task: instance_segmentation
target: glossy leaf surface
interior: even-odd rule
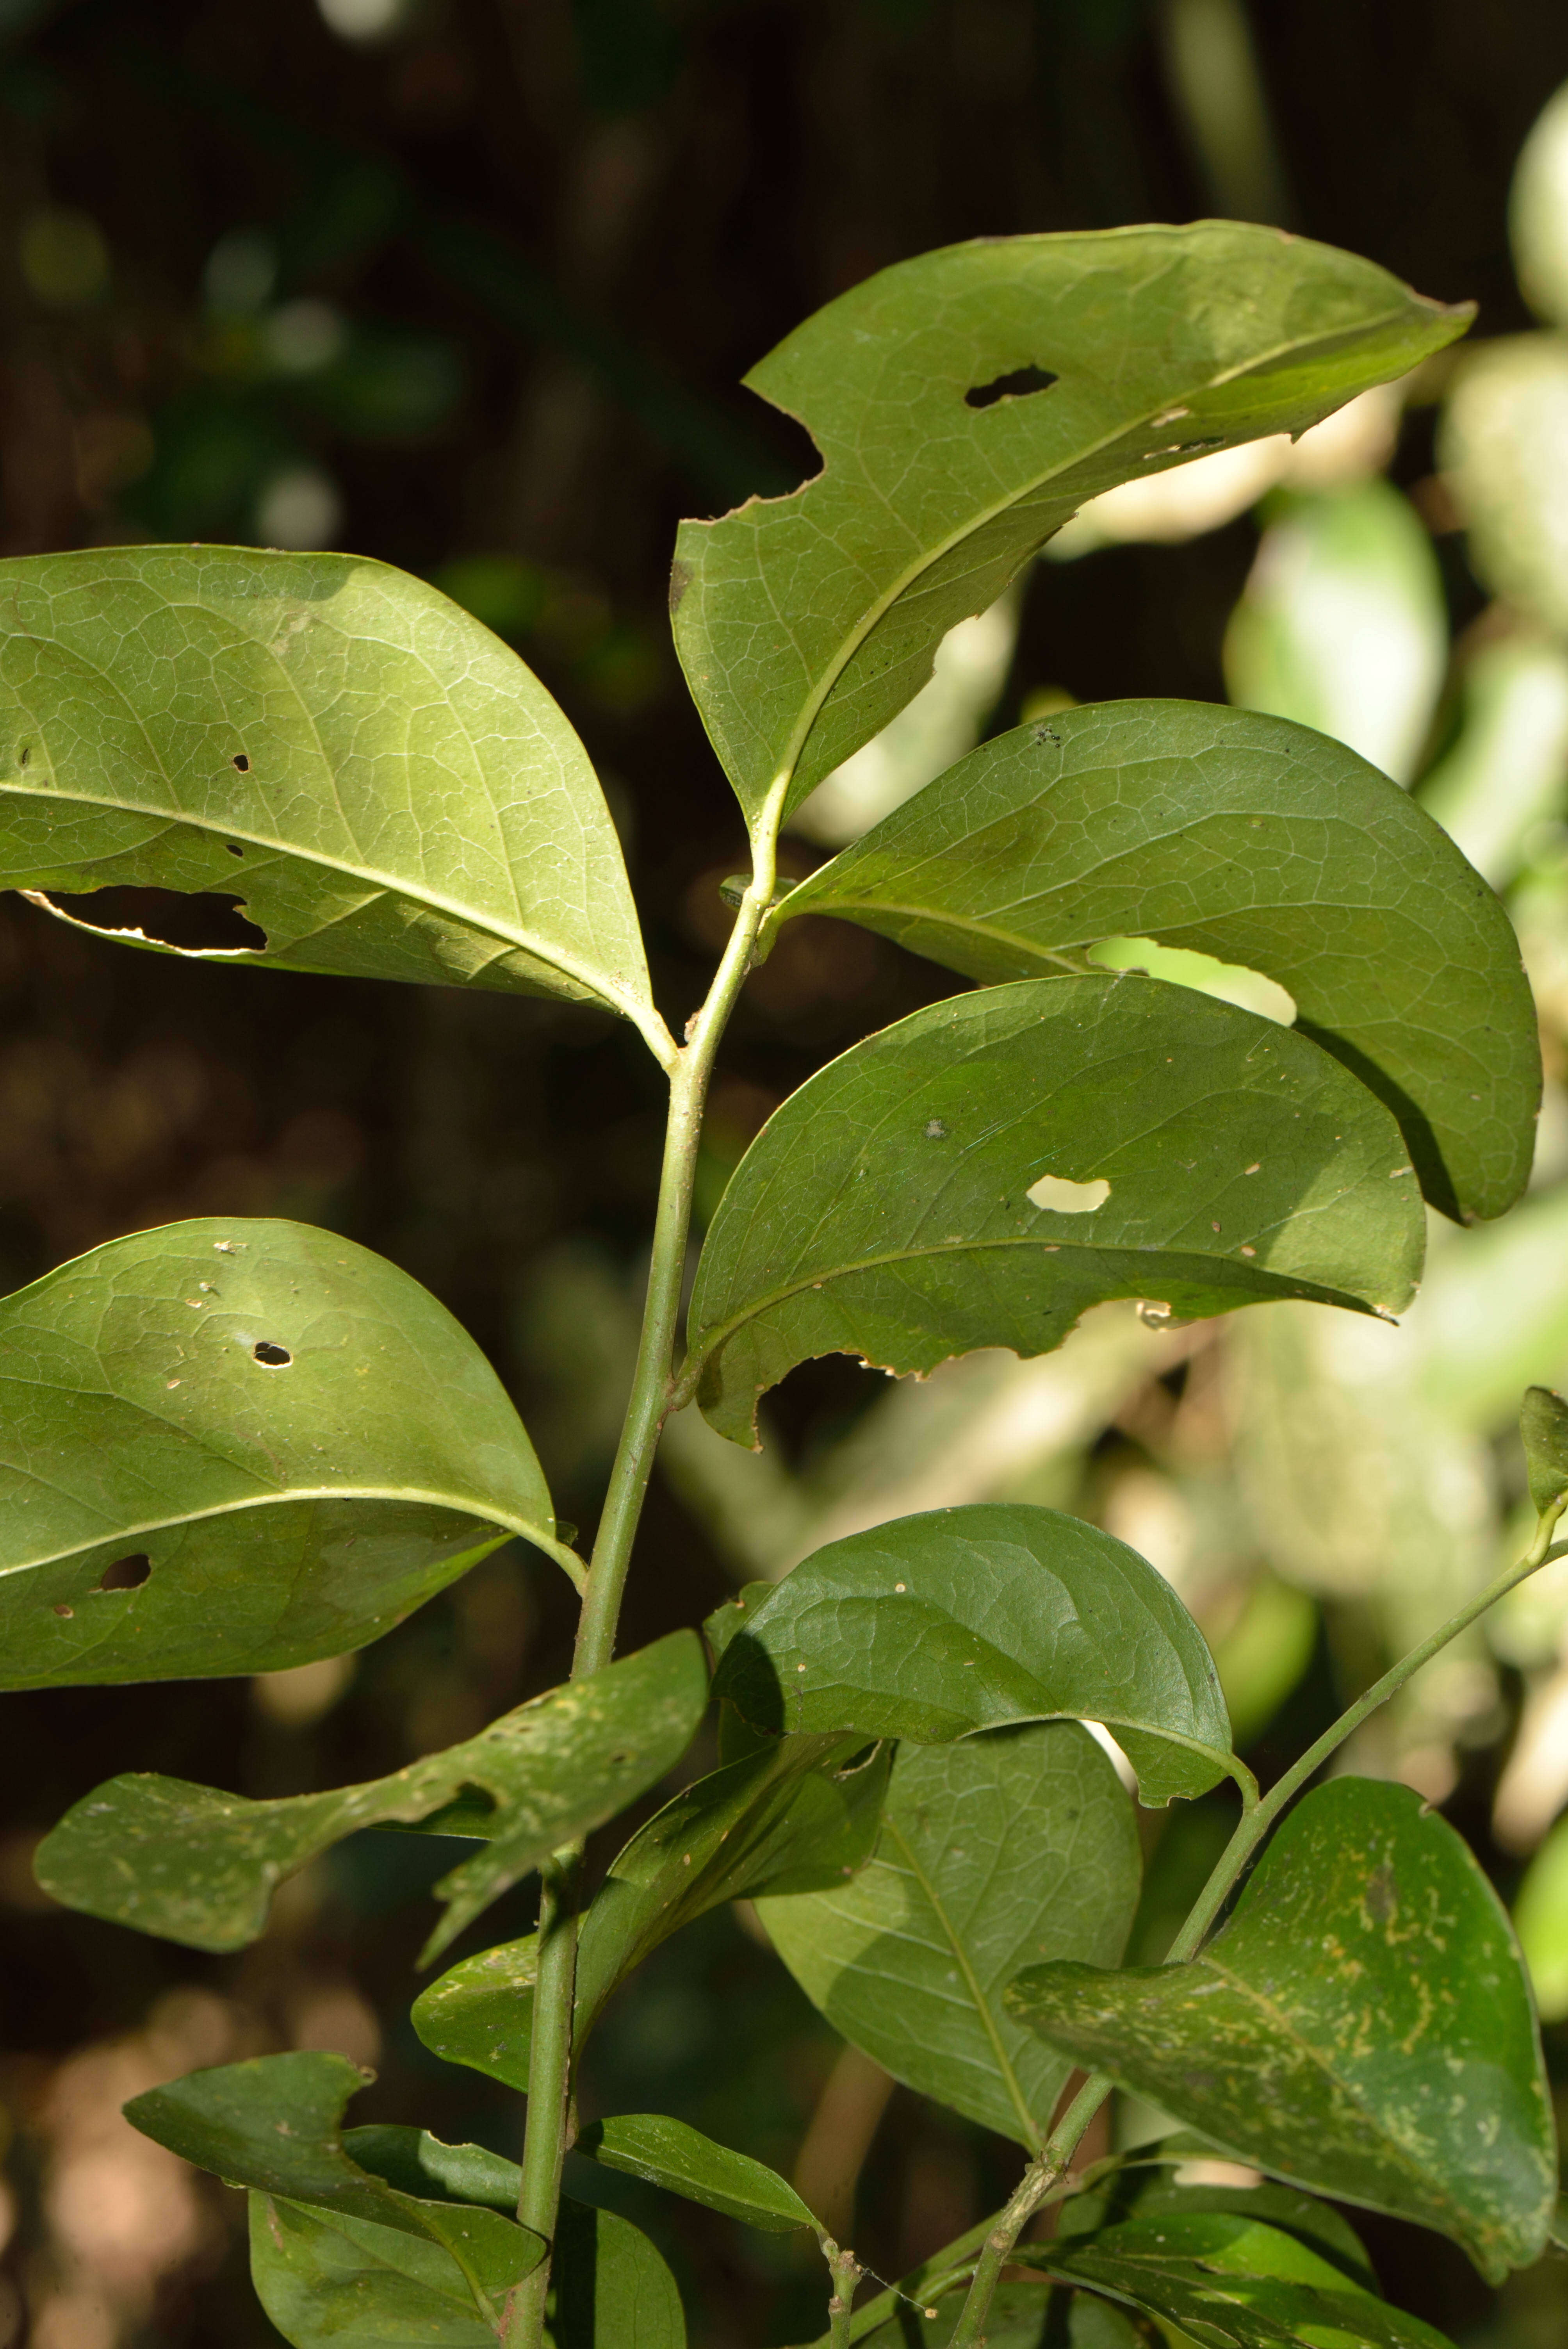
[[[718,2144],[685,2122],[663,2115],[622,2115],[588,2125],[576,2138],[574,2149],[610,2168],[638,2178],[766,2232],[790,2232],[801,2228],[819,2230],[813,2214],[787,2181],[761,2162]]]
[[[581,743],[561,711],[516,655],[426,582],[361,557],[220,547],[149,546],[16,558],[0,564],[0,885],[72,893],[128,885],[238,898],[267,946],[221,950],[219,959],[265,967],[549,993],[605,1004],[662,1040],[615,829]]]
[[[801,1360],[843,1350],[898,1372],[928,1371],[946,1357],[989,1345],[1033,1356],[1058,1345],[1090,1303],[1125,1295],[1161,1302],[1186,1318],[1291,1295],[1393,1313],[1408,1299],[1423,1257],[1425,1220],[1408,1155],[1392,1115],[1334,1059],[1304,1037],[1191,990],[1130,975],[1025,980],[931,1006],[857,1045],[799,1088],[769,1121],[731,1178],[703,1248],[689,1321],[700,1405],[721,1433],[753,1443],[757,1398]]]
[[[1291,2235],[1234,2213],[1160,2213],[1042,2251],[1037,2262],[1057,2276],[1106,2292],[1213,2349],[1446,2349],[1444,2337],[1420,2321],[1352,2286],[1337,2268]]]
[[[1313,424],[1363,388],[1403,372],[1462,331],[1467,315],[1426,302],[1367,261],[1256,226],[1211,222],[1099,233],[985,239],[929,254],[877,274],[817,313],[750,372],[748,387],[802,422],[822,453],[822,471],[787,498],[750,502],[717,522],[683,524],[671,587],[676,644],[699,709],[748,817],[756,822],[773,788],[784,813],[909,701],[930,676],[936,644],[955,623],[989,606],[1031,554],[1088,497],[1209,450]]]
[[[1237,1765],[1215,1667],[1200,1630],[1161,1575],[1123,1543],[1078,1519],[1027,1504],[973,1506],[903,1518],[829,1545],[794,1568],[748,1612],[720,1661],[713,1692],[760,1729],[798,1733],[847,1731],[936,1744],[1003,1724],[1057,1716],[1092,1720],[1112,1727],[1139,1772],[1140,1797],[1149,1807],[1203,1792]]]
[[[947,1747],[901,1746],[894,1764],[875,1858],[839,1889],[758,1902],[759,1912],[786,1965],[834,2028],[908,2085],[1029,2147],[1040,2144],[1070,2066],[1006,2012],[1002,1993],[1021,1965],[1047,1953],[1113,1966],[1120,1957],[1137,1903],[1141,1868],[1131,1805],[1107,1755],[1076,1723],[1001,1730]]]
[[[1422,808],[1345,745],[1276,718],[1190,702],[1130,701],[1065,710],[998,737],[961,761],[789,894],[770,916],[774,927],[800,913],[839,914],[985,983],[1046,974],[1109,936],[1145,937],[1263,972],[1290,991],[1304,1030],[1360,1076],[1396,1114],[1429,1197],[1464,1218],[1499,1215],[1522,1193],[1530,1173],[1542,1074],[1534,1010],[1513,929],[1499,900]]]
[[[390,1263],[325,1230],[281,1221],[213,1217],[136,1234],[98,1248],[0,1302],[0,1682],[14,1688],[245,1673],[283,1668],[366,1645],[515,1532],[555,1551],[553,1511],[531,1444],[495,1374],[461,1327],[426,1290]]]
[[[447,1909],[423,1955],[432,1958],[503,1891],[566,1843],[612,1817],[672,1767],[688,1744],[707,1706],[707,1670],[696,1633],[681,1630],[593,1675],[563,1684],[496,1721],[475,1737],[376,1782],[308,1795],[258,1802],[152,1774],[117,1777],[79,1801],[39,1847],[36,1862],[40,1882],[66,1905],[197,1948],[220,1951],[242,1947],[264,1931],[273,1890],[307,1859],[364,1826],[425,1821],[474,1788],[494,1806],[483,1821],[490,1839],[434,1888]],[[464,1804],[466,1823],[483,1806]]]
[[[494,2327],[507,2292],[543,2258],[542,2240],[490,2209],[400,2193],[358,2165],[342,2146],[341,2116],[347,2101],[369,2077],[342,2054],[311,2052],[271,2056],[190,2075],[132,2099],[124,2111],[133,2126],[183,2158],[234,2184],[329,2213],[340,2226],[367,2223],[376,2230],[417,2239],[423,2256],[412,2257],[408,2272],[427,2286],[443,2282],[462,2313],[459,2284],[468,2292],[469,2312]]]
[[[634,1836],[617,1857],[583,1920],[579,1947],[575,2033],[581,2046],[617,1983],[669,1935],[724,1901],[840,1883],[864,1865],[874,1847],[891,1758],[886,1749],[866,1756],[863,1738],[852,1736],[784,1738],[694,1783]],[[531,1996],[537,1961],[533,1936],[461,1961],[415,2002],[410,2017],[422,2042],[435,2053],[525,2090],[531,2049]]]
[[[1556,2196],[1556,2160],[1551,2106],[1527,1982],[1505,1914],[1462,1839],[1405,1786],[1345,1777],[1310,1793],[1277,1830],[1227,1924],[1193,1963],[1105,1973],[1083,1965],[1047,1965],[1024,1971],[1008,1994],[1009,2010],[1056,2046],[1145,2095],[1240,2158],[1341,2199],[1417,2220],[1460,2241],[1490,2280],[1540,2255]]]

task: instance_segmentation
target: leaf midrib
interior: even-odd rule
[[[950,1920],[934,1883],[921,1865],[892,1809],[884,1813],[884,1829],[894,1842],[930,1907],[960,1968],[1011,2101],[1024,2127],[1027,2144],[1037,2148],[1042,2141],[1042,2128],[1028,2106],[965,1948]]]
[[[225,840],[238,840],[288,861],[335,873],[389,896],[429,908],[558,970],[611,1005],[646,1033],[651,1007],[566,950],[549,944],[521,925],[515,928],[425,885],[417,888],[391,874],[236,825],[217,823],[201,815],[88,792],[78,786],[38,788],[6,778],[0,781],[0,797],[30,797],[54,804],[79,805],[139,816]],[[259,965],[266,961],[269,949],[242,947],[225,949],[174,949],[197,958],[246,959]]]
[[[906,566],[845,637],[840,656],[824,671],[822,681],[809,696],[775,774],[766,788],[757,821],[764,821],[777,798],[781,810],[811,731],[848,667],[887,614],[926,572],[998,515],[1009,512],[1062,473],[1086,462],[1130,435],[1150,429],[1173,395],[1061,461],[1048,467],[1015,492],[986,507]],[[1307,352],[1321,343],[1343,341],[1343,328],[1331,335],[1321,332],[1289,339],[1204,379],[1188,397],[1197,397],[1262,370],[1292,355]],[[1364,341],[1404,314],[1392,308],[1360,326],[1356,337]]]
[[[83,1539],[57,1551],[0,1567],[0,1587],[12,1577],[60,1565],[109,1542],[130,1541],[194,1526],[252,1510],[304,1502],[347,1500],[440,1507],[498,1529],[500,1535],[515,1535],[554,1554],[560,1546],[542,1526],[488,1505],[480,1509],[473,1497],[421,1488],[370,1485],[336,1484],[329,1485],[293,1487],[275,1492],[260,1491],[207,1507],[124,1526],[113,1526],[92,1539]]]

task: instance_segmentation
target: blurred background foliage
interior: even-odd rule
[[[801,434],[736,388],[744,368],[806,312],[880,265],[959,237],[1221,213],[1271,221],[1366,252],[1436,296],[1480,302],[1472,341],[1307,438],[1201,461],[1086,509],[1009,598],[950,637],[927,693],[802,809],[785,859],[801,874],[987,733],[1073,701],[1148,692],[1237,700],[1337,734],[1417,792],[1507,899],[1538,991],[1549,1078],[1533,1191],[1498,1229],[1434,1226],[1428,1285],[1398,1330],[1287,1305],[1184,1329],[1104,1309],[1054,1358],[983,1355],[891,1389],[841,1360],[807,1366],[773,1397],[763,1453],[740,1454],[688,1413],[669,1429],[625,1629],[640,1643],[834,1536],[914,1508],[1026,1496],[1107,1525],[1167,1573],[1214,1644],[1242,1744],[1265,1779],[1520,1539],[1519,1388],[1568,1381],[1568,19],[1513,0],[0,0],[0,543],[7,554],[154,536],[353,547],[429,576],[518,647],[563,702],[601,768],[634,867],[663,1008],[686,1017],[729,922],[716,885],[742,860],[741,823],[681,690],[662,613],[674,521],[789,487],[814,467]],[[488,1348],[521,1402],[566,1516],[593,1522],[624,1392],[660,1135],[659,1088],[631,1032],[564,1007],[180,967],[118,952],[8,899],[0,905],[0,1279],[11,1287],[111,1235],[195,1212],[284,1213],[347,1231],[427,1280]],[[504,1553],[366,1655],[255,1682],[14,1696],[0,1703],[0,2349],[242,2349],[274,2338],[247,2291],[236,2204],[119,2121],[125,2096],[192,2065],[283,2046],[335,2046],[381,2071],[360,2111],[516,2150],[516,2103],[420,2049],[405,2013],[441,1846],[363,1836],[286,1889],[266,1939],[237,1960],[207,1961],[53,1909],[31,1880],[32,1845],[67,1804],[116,1768],[160,1768],[260,1795],[363,1778],[464,1735],[566,1669],[570,1594],[544,1562]],[[666,2109],[795,2174],[885,2275],[919,2259],[1006,2193],[1016,2155],[892,2085],[810,2012],[745,1913],[722,1913],[665,1949],[613,2008],[590,2058],[584,2110]],[[1408,1780],[1464,1829],[1516,1912],[1568,2092],[1568,1571],[1532,1583],[1362,1735],[1346,1765]],[[826,1058],[954,983],[866,932],[803,919],[751,979],[726,1052],[701,1171],[704,1214],[770,1108]],[[805,2340],[820,2325],[820,2270],[797,2250],[592,2169],[568,2181],[654,2230],[690,2293],[699,2349]],[[1568,2263],[1554,2256],[1496,2298],[1435,2238],[1365,2222],[1387,2290],[1474,2349],[1555,2349],[1568,2332]],[[1135,1955],[1157,1960],[1228,1825],[1222,1795],[1143,1820],[1150,1868]],[[1290,1019],[1279,988],[1131,939],[1099,951]],[[463,1948],[529,1926],[520,1891]]]

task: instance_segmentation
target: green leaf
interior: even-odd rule
[[[1424,810],[1344,745],[1276,718],[1185,702],[1134,701],[1067,709],[988,741],[794,889],[769,917],[773,929],[801,913],[841,915],[985,983],[1046,974],[1108,938],[1130,934],[1263,972],[1292,993],[1304,1031],[1357,1074],[1396,1115],[1429,1197],[1467,1218],[1501,1214],[1529,1180],[1541,1082],[1536,1019],[1514,932],[1501,904]]]
[[[1521,1414],[1521,1433],[1526,1457],[1530,1496],[1538,1512],[1543,1512],[1560,1502],[1568,1489],[1568,1403],[1553,1390],[1534,1384],[1527,1390]]]
[[[479,1789],[481,1803],[464,1806],[470,1822],[489,1805],[484,1847],[436,1885],[447,1910],[421,1957],[438,1955],[487,1905],[559,1847],[614,1816],[671,1767],[690,1741],[707,1706],[707,1672],[696,1634],[683,1630],[596,1673],[558,1687],[494,1722],[474,1737],[377,1781],[310,1795],[256,1802],[153,1774],[117,1777],[79,1801],[37,1848],[38,1880],[65,1905],[196,1948],[220,1951],[242,1947],[263,1932],[273,1888],[314,1856],[365,1826],[429,1820],[468,1790]]]
[[[969,1506],[903,1518],[829,1545],[794,1568],[749,1613],[724,1652],[713,1692],[758,1728],[801,1733],[854,1731],[934,1745],[1003,1724],[1066,1716],[1112,1726],[1139,1772],[1141,1801],[1150,1807],[1202,1793],[1238,1768],[1214,1664],[1201,1632],[1163,1577],[1125,1544],[1078,1519],[1029,1504]]]
[[[853,1875],[873,1849],[892,1755],[883,1750],[862,1759],[864,1739],[849,1736],[784,1738],[721,1768],[685,1789],[624,1847],[583,1917],[577,1960],[575,2041],[583,2045],[614,1987],[665,1939],[709,1909],[732,1899],[822,1888]],[[426,1991],[410,2010],[415,2030],[433,2053],[526,2090],[537,1951],[532,1936],[461,1961]]]
[[[1113,1965],[1121,1955],[1137,1902],[1141,1864],[1131,1806],[1109,1760],[1085,1730],[1067,1723],[998,1731],[948,1747],[901,1746],[893,1767],[876,1857],[849,1883],[829,1891],[759,1900],[758,1910],[784,1962],[835,2029],[908,2085],[1031,2147],[1041,2143],[1071,2064],[1042,2048],[1005,2008],[1002,1993],[1022,1962],[1049,1952]]]
[[[1090,1303],[1137,1296],[1189,1318],[1293,1295],[1390,1315],[1408,1300],[1422,1260],[1425,1220],[1407,1152],[1392,1116],[1336,1061],[1305,1037],[1191,990],[1129,974],[1025,980],[928,1007],[854,1047],[808,1081],[773,1114],[731,1178],[707,1237],[692,1302],[689,1380],[710,1423],[738,1442],[753,1444],[757,1398],[801,1360],[846,1350],[896,1372],[926,1371],[950,1355],[995,1345],[1032,1356],[1057,1346]]]
[[[1236,2157],[1336,2198],[1418,2220],[1459,2240],[1491,2282],[1540,2255],[1556,2195],[1556,2159],[1551,2106],[1527,1982],[1505,1914],[1463,1840],[1405,1786],[1346,1777],[1309,1794],[1275,1833],[1228,1923],[1192,1963],[1109,1973],[1079,1964],[1041,1965],[1022,1974],[1007,1994],[1010,2012],[1061,2050],[1152,2101]]]
[[[372,2077],[339,2054],[309,2052],[270,2056],[193,2075],[133,2098],[124,2111],[135,2127],[181,2158],[254,2193],[327,2211],[337,2224],[361,2222],[434,2248],[440,2256],[412,2259],[407,2272],[428,2288],[440,2279],[460,2311],[464,2286],[469,2308],[494,2330],[508,2290],[538,2265],[546,2249],[541,2238],[491,2210],[397,2192],[357,2164],[342,2146],[341,2116],[349,2098]]]
[[[812,2212],[783,2178],[761,2162],[724,2147],[682,2121],[660,2115],[624,2115],[592,2124],[579,2134],[574,2149],[614,2169],[621,2170],[766,2232],[790,2232],[801,2228],[820,2231]]]
[[[366,2125],[342,2131],[343,2146],[357,2165],[403,2193],[431,2199],[485,2205],[511,2212],[517,2205],[522,2178],[519,2165],[474,2144],[449,2146],[428,2132],[409,2125]]]
[[[654,2245],[639,2229],[611,2212],[562,2199],[552,2267],[553,2305],[546,2335],[553,2349],[686,2349],[686,2333],[680,2297],[670,2270]]]
[[[1247,2186],[1187,2182],[1171,2162],[1150,2163],[1145,2152],[1135,2151],[1125,2165],[1061,2203],[1056,2232],[1059,2240],[1095,2235],[1104,2229],[1134,2219],[1150,2226],[1171,2215],[1180,2220],[1196,2213],[1227,2213],[1293,2237],[1336,2271],[1341,2283],[1377,2292],[1377,2277],[1363,2245],[1343,2216],[1331,2206],[1295,2189],[1265,2181]],[[1200,2157],[1192,2151],[1183,2152],[1184,2163]]]
[[[1348,2283],[1339,2270],[1291,2235],[1236,2213],[1163,2213],[1108,2229],[1090,2238],[1068,2238],[1067,2246],[1028,2247],[1023,2257],[1062,2279],[1102,2292],[1165,2323],[1172,2323],[1210,2349],[1448,2349],[1445,2338],[1428,2325]]]
[[[461,1327],[421,1286],[385,1260],[325,1230],[279,1221],[214,1217],[136,1234],[98,1248],[0,1302],[0,1687],[16,1688],[247,1673],[282,1668],[366,1645],[515,1533],[562,1558],[550,1499],[531,1443],[496,1376]]]
[[[382,2225],[253,2191],[249,2197],[251,2274],[259,2301],[279,2334],[296,2349],[495,2349],[497,2327],[479,2313],[460,2267],[442,2248]]]
[[[749,503],[716,522],[682,524],[671,588],[676,645],[707,730],[753,826],[777,820],[914,697],[948,628],[989,606],[1032,553],[1090,496],[1209,450],[1313,424],[1366,387],[1400,374],[1462,332],[1470,313],[1426,302],[1367,261],[1241,222],[983,240],[932,253],[879,273],[816,314],[750,372],[748,387],[804,424],[824,458],[820,473],[788,497]]]
[[[130,885],[236,897],[266,935],[265,949],[222,949],[217,958],[280,968],[489,987],[600,1003],[634,1021],[662,1061],[672,1048],[651,1001],[644,951],[614,826],[583,749],[562,712],[514,653],[432,586],[362,557],[218,547],[152,546],[16,558],[0,564],[8,627],[0,647],[0,886],[73,892]]]

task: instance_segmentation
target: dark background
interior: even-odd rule
[[[1506,181],[1525,130],[1568,68],[1568,16],[1526,0],[1271,0],[1252,20],[1272,136],[1236,160],[1172,67],[1171,12],[1140,0],[418,0],[381,40],[343,38],[310,1],[0,0],[0,551],[8,556],[139,537],[257,540],[270,483],[302,469],[340,506],[332,542],[438,579],[518,645],[584,735],[624,825],[663,1010],[676,1028],[699,998],[727,921],[714,882],[742,861],[743,827],[682,690],[662,614],[673,528],[813,469],[802,434],[738,389],[738,378],[799,316],[882,265],[963,237],[1249,212],[1365,253],[1439,298],[1476,298],[1483,336],[1523,325],[1504,239]],[[633,1286],[648,1225],[661,1123],[656,1074],[632,1032],[584,1012],[479,997],[195,968],[97,944],[13,898],[0,903],[0,1277],[8,1288],[115,1234],[187,1214],[281,1213],[332,1223],[428,1282],[490,1351],[537,1432],[563,1514],[591,1526],[604,1464],[603,1391],[576,1424],[540,1329],[540,1288],[566,1243]],[[19,2213],[0,2338],[62,2349],[269,2340],[216,2189],[180,2255],[156,2259],[158,2178],[125,2186],[119,2254],[46,2181],[101,2141],[113,2204],[112,2086],[268,2045],[341,2043],[382,2066],[361,2116],[410,2118],[516,2150],[516,2105],[423,2054],[401,2020],[438,1859],[409,1838],[363,1838],[316,1876],[255,1951],[211,1962],[51,1909],[30,1885],[30,1845],[69,1802],[117,1768],[158,1768],[259,1794],[367,1776],[459,1735],[563,1671],[572,1626],[564,1585],[542,1562],[503,1556],[368,1654],[335,1707],[291,1726],[237,1682],[5,1697],[0,1708],[0,2071]],[[725,1915],[669,1951],[605,2028],[589,2091],[621,2107],[665,2106],[789,2168],[834,2048],[780,1970]],[[1256,543],[1248,520],[1183,548],[1119,548],[1036,576],[1006,723],[1027,687],[1222,698],[1218,641]],[[800,925],[751,988],[733,1027],[715,1106],[718,1161],[820,1060],[951,983],[858,932]],[[901,2095],[872,2155],[861,2238],[879,2262],[906,2262],[969,2221],[1008,2183],[1006,2156]],[[804,2338],[820,2323],[820,2286],[790,2249],[648,2199],[638,2205],[709,2311],[713,2344]],[[728,1587],[697,1526],[655,1486],[627,1616],[629,1644],[707,1611]],[[1374,2230],[1388,2284],[1450,2330],[1482,2321],[1486,2300],[1457,2253]],[[803,1449],[860,1405],[860,1374],[832,1362],[796,1374],[778,1411],[787,1443]],[[104,249],[52,278],[28,233],[63,215],[96,223]],[[294,326],[334,348],[292,371],[268,341],[265,316],[303,301]],[[519,1894],[462,1947],[527,1929]],[[1404,479],[1431,470],[1418,422],[1399,459]],[[1456,619],[1480,598],[1451,556]]]

